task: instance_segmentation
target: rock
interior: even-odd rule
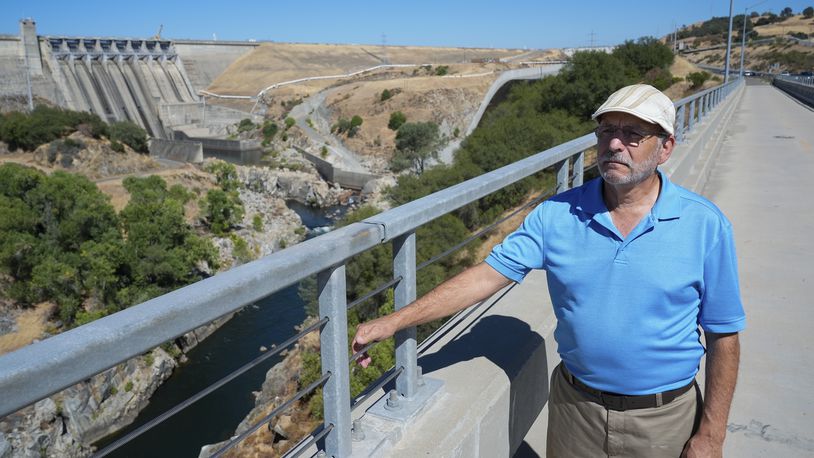
[[[0,458],[10,458],[12,450],[11,448],[11,444],[6,440],[4,435],[0,435]]]
[[[8,148],[8,145],[4,142],[0,141],[0,155],[9,154],[10,152]],[[3,458],[2,451],[1,449],[0,452],[0,458]]]
[[[267,352],[268,350],[269,349],[265,346],[260,346],[259,351],[262,352]]]
[[[0,335],[2,335],[16,332],[17,330],[16,321],[13,317],[9,316],[0,316]]]

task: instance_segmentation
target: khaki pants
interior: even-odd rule
[[[592,401],[568,382],[562,372],[561,364],[553,371],[548,405],[549,409],[546,456],[550,458],[571,457],[679,457],[685,444],[697,428],[701,412],[702,402],[699,388],[691,389],[668,404],[659,407],[620,411],[609,410]]]

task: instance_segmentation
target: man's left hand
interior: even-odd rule
[[[716,440],[709,436],[703,435],[694,435],[687,443],[681,456],[683,458],[722,458],[722,451],[723,441]]]

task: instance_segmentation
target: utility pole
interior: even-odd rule
[[[590,34],[590,48],[593,49],[594,47],[594,43],[595,43],[594,39],[595,35],[594,31],[592,30]]]
[[[725,64],[725,70],[724,83],[727,83],[729,79],[731,45],[733,21],[733,4],[734,0],[730,0],[729,17],[729,23],[727,41],[727,46]]]
[[[743,25],[742,36],[741,51],[740,68],[739,75],[742,79],[744,75],[745,44],[746,38],[746,21],[749,19],[747,15],[747,11],[761,4],[766,2],[768,0],[764,0],[747,7],[744,10]]]

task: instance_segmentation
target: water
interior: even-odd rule
[[[298,294],[298,285],[292,285],[240,311],[229,321],[187,354],[189,361],[179,366],[168,380],[157,389],[147,406],[130,426],[98,443],[101,448],[163,413],[261,354],[259,347],[264,346],[270,348],[297,333],[294,327],[305,319],[304,305]],[[254,406],[252,391],[259,391],[268,370],[283,358],[276,355],[112,453],[111,457],[197,457],[202,446],[229,439],[237,426]],[[345,214],[347,207],[337,206],[322,209],[309,207],[290,200],[287,205],[299,214],[309,232],[309,238],[330,230],[335,220]]]

